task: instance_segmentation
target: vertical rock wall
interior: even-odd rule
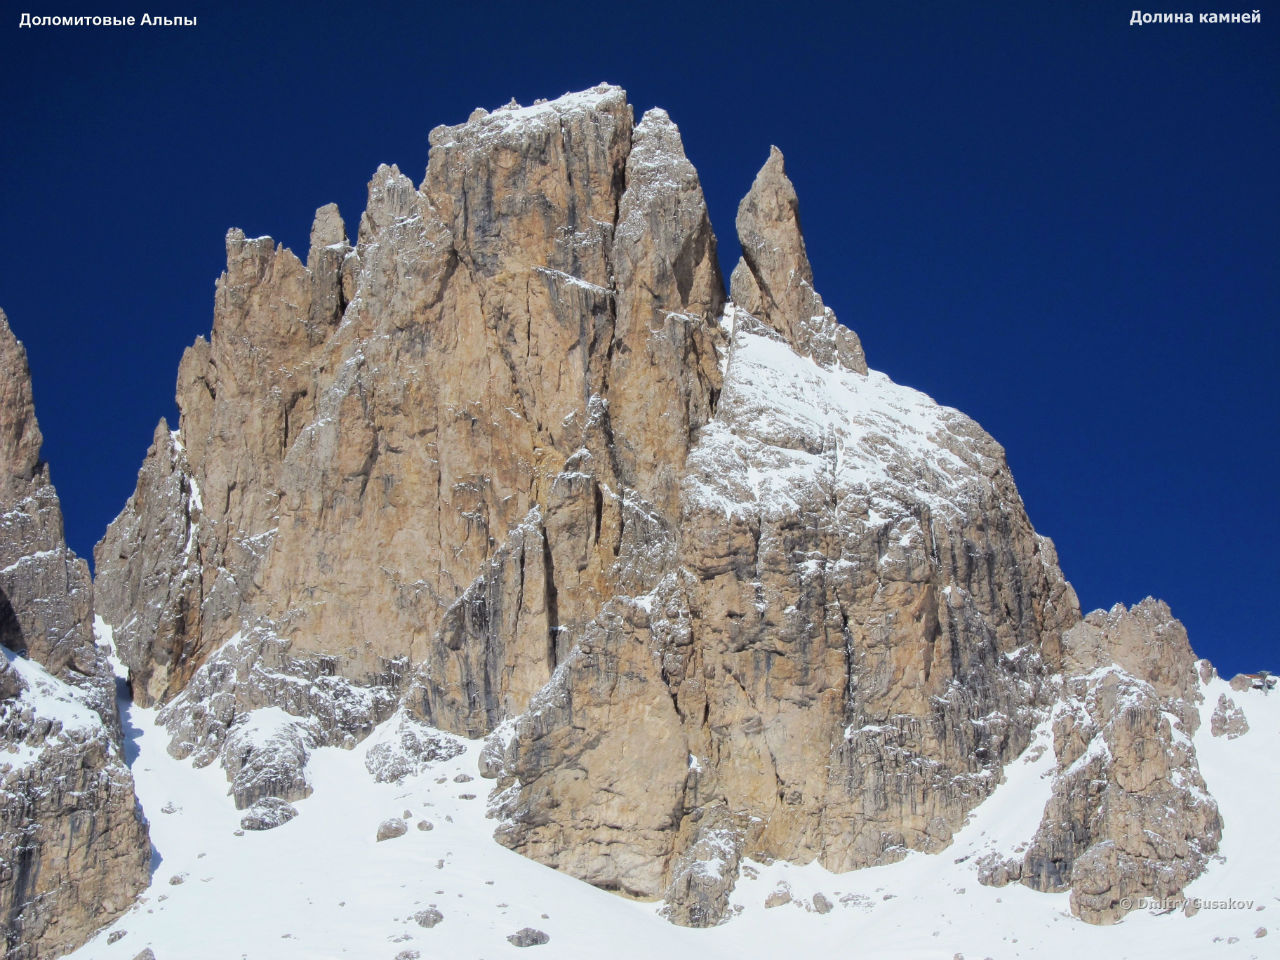
[[[94,931],[126,910],[148,881],[150,852],[147,830],[135,798],[132,778],[124,762],[113,676],[104,656],[96,649],[92,627],[93,595],[87,565],[66,547],[59,501],[40,453],[42,437],[35,417],[27,355],[0,311],[0,641],[4,658],[0,663],[0,915],[6,960],[29,960],[60,955],[84,942]]]
[[[1062,639],[1081,619],[1050,542],[1033,531],[1000,446],[970,419],[867,368],[860,342],[818,296],[782,154],[774,149],[737,212],[741,257],[726,296],[702,189],[669,117],[652,109],[636,124],[623,91],[604,86],[529,107],[511,106],[433,131],[427,171],[418,187],[394,166],[376,171],[353,246],[335,207],[318,210],[306,264],[269,240],[230,232],[210,337],[189,348],[178,373],[179,428],[158,427],[135,493],[96,551],[98,610],[114,627],[140,703],[162,703],[176,753],[226,765],[236,799],[304,796],[307,751],[319,743],[352,743],[403,703],[412,719],[473,738],[501,729],[486,751],[486,772],[497,779],[497,837],[512,848],[611,890],[668,900],[668,916],[685,924],[718,923],[742,856],[815,860],[840,871],[945,847],[968,812],[988,795],[1062,692],[1057,676],[1080,673]],[[1151,652],[1110,644],[1105,655],[1138,677]],[[1089,692],[1067,691],[1087,714]]]

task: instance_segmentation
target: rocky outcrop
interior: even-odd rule
[[[274,829],[285,824],[297,816],[298,811],[293,805],[276,797],[267,797],[252,805],[241,820],[241,830],[260,831]]]
[[[43,666],[49,673],[98,697],[100,711],[106,719],[114,715],[114,685],[106,679],[92,636],[93,596],[87,565],[66,547],[60,503],[49,476],[48,465],[39,458],[43,439],[35,414],[30,375],[25,349],[12,333],[6,316],[0,311],[0,645]]]
[[[676,858],[670,869],[670,881],[664,896],[666,903],[661,912],[671,921],[684,926],[707,927],[723,922],[727,917],[730,896],[738,874],[747,826],[724,806],[701,809],[689,846]]]
[[[116,732],[100,719],[95,698],[49,674],[34,661],[6,652],[0,667],[0,915],[4,918],[5,960],[25,960],[58,956],[75,948],[130,907],[134,898],[148,884],[150,849],[147,830],[134,796],[133,781],[123,760]]]
[[[1164,602],[1149,597],[1130,609],[1119,603],[1108,611],[1092,611],[1063,641],[1063,673],[1068,676],[1085,676],[1096,670],[1113,666],[1149,684],[1157,696],[1172,703],[1194,733],[1199,724],[1197,706],[1203,698],[1199,688],[1200,664],[1194,654],[1185,628]]]
[[[193,675],[185,690],[160,711],[159,718],[172,734],[168,752],[179,758],[190,757],[197,767],[220,761],[231,782],[229,791],[240,809],[268,796],[297,801],[312,792],[305,770],[312,749],[322,745],[352,746],[395,710],[395,699],[391,691],[404,664],[391,665],[380,681],[364,687],[332,674],[325,658],[291,656],[288,642],[262,626],[235,634]]]
[[[666,575],[647,592],[610,600],[516,728],[504,755],[501,839],[513,848],[604,886],[651,898],[671,890],[670,871],[694,843],[703,811],[723,806],[743,821],[742,856],[811,860],[840,871],[899,858],[909,849],[941,850],[969,811],[998,781],[1001,767],[1025,747],[1042,699],[1043,677],[1057,668],[1058,637],[1078,616],[1074,595],[1059,573],[1051,544],[1033,534],[998,446],[970,420],[882,377],[816,364],[736,307],[726,312],[726,370],[715,418],[699,432],[685,471],[680,536],[654,546],[675,555]]]
[[[1225,736],[1229,739],[1235,739],[1250,731],[1246,716],[1239,706],[1229,697],[1225,694],[1221,694],[1211,717],[1211,734],[1215,737]]]
[[[407,833],[408,827],[404,820],[400,818],[388,818],[379,825],[375,839],[379,842],[386,840],[398,838],[403,836]]]
[[[0,634],[4,657],[0,664],[0,911],[6,960],[59,956],[81,944],[97,929],[125,911],[148,881],[149,841],[123,755],[113,680],[104,656],[96,648],[92,627],[92,593],[87,566],[65,546],[59,500],[39,455],[42,439],[35,416],[26,353],[0,312]]]
[[[723,384],[714,417],[700,430],[687,460],[678,530],[654,532],[650,549],[664,575],[647,590],[610,599],[515,728],[504,749],[500,838],[515,849],[603,886],[644,897],[667,896],[671,918],[701,924],[719,921],[738,856],[813,860],[839,870],[897,859],[909,849],[938,850],[998,779],[1001,766],[1024,748],[1041,700],[1043,676],[1057,667],[1059,635],[1079,617],[1074,595],[1060,575],[1052,545],[1031,530],[998,445],[970,420],[849,360],[850,335],[787,325],[808,293],[785,300],[781,282],[769,281],[777,293],[753,317],[735,302],[724,312]],[[754,268],[760,277],[809,277],[791,189],[775,152],[740,213],[743,248],[764,250]],[[727,874],[701,856],[703,824],[712,810],[729,810],[740,826]]]
[[[365,767],[378,782],[399,782],[409,776],[416,776],[429,766],[454,758],[464,752],[465,746],[456,738],[447,735],[407,716],[402,715],[388,738],[372,745],[366,753]]]
[[[319,724],[318,742],[340,743],[386,718],[403,692],[414,715],[446,730],[476,736],[524,709],[607,598],[657,573],[648,549],[654,533],[678,523],[678,485],[692,435],[710,416],[721,378],[715,350],[723,291],[705,204],[674,124],[654,110],[636,126],[621,90],[603,87],[550,104],[503,110],[433,132],[431,161],[420,189],[389,166],[376,172],[354,248],[332,206],[318,211],[307,265],[267,240],[228,234],[228,267],[218,286],[212,337],[187,351],[178,378],[179,430],[159,426],[134,495],[97,549],[99,611],[114,626],[140,703],[164,702],[176,752],[204,761],[221,754],[237,716],[276,703]]]
[[[421,927],[428,929],[433,928],[443,921],[444,916],[438,909],[430,908],[414,914],[412,919]]]
[[[707,926],[723,920],[741,857],[816,861],[840,871],[944,848],[969,811],[989,794],[1066,686],[1073,715],[1125,751],[1134,737],[1180,748],[1159,711],[1112,717],[1119,692],[1096,697],[1086,679],[1107,664],[1128,698],[1147,695],[1189,724],[1179,703],[1196,691],[1163,652],[1174,629],[1144,608],[1086,629],[1051,542],[1033,531],[1000,446],[970,419],[867,369],[860,343],[818,296],[782,154],[774,149],[737,212],[741,259],[725,293],[702,189],[669,116],[654,109],[636,123],[622,90],[604,86],[529,107],[511,106],[433,131],[426,175],[417,187],[394,166],[376,171],[353,246],[334,207],[318,210],[306,264],[268,239],[229,233],[210,339],[188,349],[178,375],[179,428],[158,427],[134,495],[97,549],[99,610],[116,628],[139,700],[161,703],[176,754],[225,765],[238,804],[305,796],[307,754],[319,744],[349,745],[398,712],[396,732],[369,752],[371,774],[394,781],[452,748],[426,728],[490,739],[481,755],[500,841],[526,855],[628,896],[666,899],[665,913],[678,923]],[[1141,820],[1167,780],[1117,773],[1118,788]],[[1169,790],[1181,790],[1192,769],[1174,758]],[[1197,860],[1174,846],[1145,860]]]
[[[867,373],[866,358],[856,333],[840,324],[813,287],[813,275],[800,226],[798,197],[786,173],[783,155],[775,146],[738,209],[736,227],[743,254],[731,277],[731,299],[746,312],[780,334],[797,352],[827,366],[835,363],[857,373]]]
[[[551,938],[546,933],[531,927],[526,927],[507,937],[508,942],[517,947],[527,947],[547,944]]]
[[[118,652],[124,662],[131,664],[130,683],[133,699],[141,706],[151,706],[168,691],[171,682],[185,684],[200,643],[200,621],[203,599],[200,561],[201,503],[179,436],[161,418],[138,478],[138,487],[95,551],[97,612],[117,627],[114,632]]]
[[[1222,826],[1217,807],[1207,793],[1191,739],[1199,725],[1197,664],[1185,631],[1163,603],[1149,599],[1128,610],[1119,604],[1108,611],[1095,611],[1064,635],[1065,688],[1054,713],[1053,727],[1058,769],[1051,800],[1018,872],[1023,883],[1042,891],[1071,890],[1072,911],[1093,923],[1113,923],[1147,898],[1178,897],[1216,850]]]

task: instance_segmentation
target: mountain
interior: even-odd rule
[[[98,653],[126,671],[137,780],[170,885],[196,875],[233,916],[222,948],[314,952],[296,918],[359,903],[356,918],[316,921],[352,944],[409,916],[450,909],[395,892],[411,883],[481,894],[475,871],[509,871],[523,904],[542,902],[540,885],[687,953],[688,934],[653,934],[653,911],[679,926],[732,928],[768,905],[884,916],[855,875],[946,878],[1028,893],[1091,924],[1114,924],[1149,899],[1179,898],[1202,877],[1223,841],[1223,812],[1199,765],[1199,747],[1249,723],[1239,703],[1205,701],[1221,684],[1166,606],[1152,599],[1083,616],[1050,541],[1033,530],[1000,445],[970,419],[868,368],[862,345],[818,295],[783,154],[774,148],[737,211],[741,257],[726,288],[701,186],[670,117],[653,109],[636,122],[623,90],[605,85],[549,102],[475,112],[465,124],[435,128],[421,184],[385,165],[374,173],[354,244],[335,205],[318,209],[305,262],[270,239],[229,232],[210,339],[197,339],[178,367],[178,429],[159,422],[131,497],[94,552]],[[156,891],[88,948],[131,957],[141,942],[184,944],[187,892]],[[607,907],[567,879],[505,855],[493,840],[530,860],[654,907]],[[249,920],[266,881],[300,887],[287,914]],[[832,893],[760,884],[834,875]],[[314,845],[332,846],[340,878],[320,881]],[[510,904],[467,914],[488,933]],[[413,822],[431,805],[448,813],[417,830]],[[429,922],[390,936],[435,937]]]
[[[5,658],[0,664],[0,920],[3,924],[6,960],[19,960],[64,954],[128,909],[149,880],[150,849],[146,825],[135,798],[133,779],[125,763],[112,669],[96,645],[92,627],[93,596],[87,564],[68,549],[64,539],[61,506],[40,453],[42,436],[35,416],[27,355],[0,311],[0,640]]]

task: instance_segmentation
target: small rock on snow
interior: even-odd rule
[[[402,836],[407,832],[407,826],[403,819],[393,817],[383,821],[379,826],[376,837],[377,841],[381,841]]]
[[[507,937],[509,942],[518,947],[526,947],[545,944],[549,942],[550,938],[546,933],[531,927],[526,927]]]

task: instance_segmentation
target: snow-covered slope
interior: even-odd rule
[[[0,646],[0,846],[0,937],[7,960],[57,956],[84,942],[87,935],[116,917],[146,883],[146,831],[136,808],[134,787],[111,725],[98,711],[109,705],[109,677],[79,677],[79,686],[52,674],[41,663]]]
[[[867,524],[874,527],[905,512],[903,507],[923,504],[944,517],[962,511],[966,503],[980,499],[975,489],[996,471],[1003,451],[972,419],[873,369],[862,375],[835,365],[821,366],[754,322],[740,330],[738,324],[752,320],[730,303],[720,324],[733,341],[720,415],[701,430],[691,456],[685,490],[687,498],[719,506],[726,515],[761,508],[771,515],[798,515],[807,507],[803,495],[818,483],[867,494]]]
[[[0,764],[12,771],[17,771],[40,762],[45,750],[56,750],[101,735],[108,744],[102,719],[94,711],[90,702],[91,696],[51,675],[40,664],[0,646],[0,652],[15,676],[18,693],[14,703],[5,705],[4,719],[8,721],[11,715],[29,713],[31,730],[27,739],[9,741],[0,753]]]
[[[1195,739],[1202,769],[1226,821],[1221,854],[1187,892],[1203,906],[1189,918],[1182,909],[1137,911],[1111,928],[1092,926],[1069,916],[1068,894],[1046,895],[1015,885],[995,890],[977,883],[977,860],[990,851],[1010,853],[1033,832],[1049,793],[1054,758],[1047,726],[1039,729],[1025,754],[1007,768],[1005,780],[941,855],[913,854],[897,864],[837,875],[815,866],[749,864],[733,895],[735,917],[708,931],[673,926],[657,915],[657,905],[627,901],[516,855],[491,839],[493,822],[485,817],[487,784],[476,776],[480,741],[467,743],[465,751],[399,783],[378,783],[366,768],[367,753],[400,734],[394,718],[354,749],[318,748],[309,767],[316,792],[296,805],[300,815],[274,831],[242,831],[223,771],[216,764],[199,770],[166,754],[167,732],[155,724],[155,712],[123,704],[133,770],[155,848],[153,882],[134,908],[72,956],[128,960],[148,946],[159,960],[242,957],[291,958],[500,957],[518,950],[506,938],[528,926],[550,935],[537,957],[730,958],[805,955],[883,957],[1062,957],[1261,958],[1277,955],[1280,875],[1268,823],[1280,786],[1280,772],[1268,756],[1280,728],[1280,696],[1232,692],[1247,716],[1250,732],[1236,739],[1211,736],[1210,713],[1228,684],[1216,678],[1205,685],[1204,721]],[[378,842],[378,825],[392,816],[407,819],[407,834]],[[424,928],[413,917],[434,907],[444,919]]]

